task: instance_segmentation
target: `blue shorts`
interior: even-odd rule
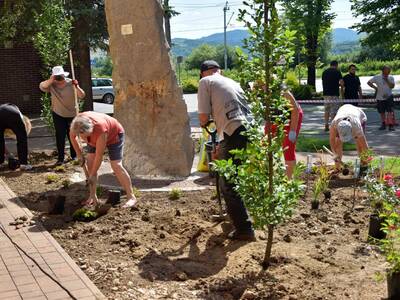
[[[107,145],[108,153],[110,160],[111,161],[115,161],[122,160],[123,155],[124,137],[124,133],[120,133],[118,136],[119,138],[119,142],[115,143],[116,144]],[[96,148],[92,146],[88,145],[86,147],[87,152],[90,153],[94,153],[96,152]]]

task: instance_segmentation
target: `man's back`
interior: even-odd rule
[[[344,95],[345,99],[358,99],[358,95],[359,89],[361,85],[360,81],[358,76],[350,74],[348,74],[343,77],[344,86],[345,88]]]
[[[334,68],[329,68],[324,71],[322,75],[323,93],[324,96],[339,96],[339,83],[342,78],[341,72]]]
[[[230,135],[243,123],[250,111],[244,96],[244,92],[238,83],[229,78],[223,76],[219,74],[213,74],[215,75],[205,77],[199,81],[198,98],[198,112],[212,115],[217,125],[217,129],[220,134],[224,132]]]

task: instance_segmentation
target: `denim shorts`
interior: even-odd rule
[[[108,154],[111,162],[112,161],[122,160],[123,155],[124,137],[124,133],[121,133],[117,136],[119,137],[119,141],[117,143],[108,145],[107,144]],[[90,153],[94,153],[96,152],[96,148],[92,146],[88,145],[86,147],[87,152]]]

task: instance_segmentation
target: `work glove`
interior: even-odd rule
[[[290,130],[288,137],[289,141],[292,141],[290,142],[295,143],[297,138],[297,136],[296,131],[292,130]]]

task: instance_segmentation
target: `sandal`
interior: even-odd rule
[[[136,198],[132,198],[128,200],[122,207],[123,208],[131,208],[135,207],[137,203],[137,199]]]

